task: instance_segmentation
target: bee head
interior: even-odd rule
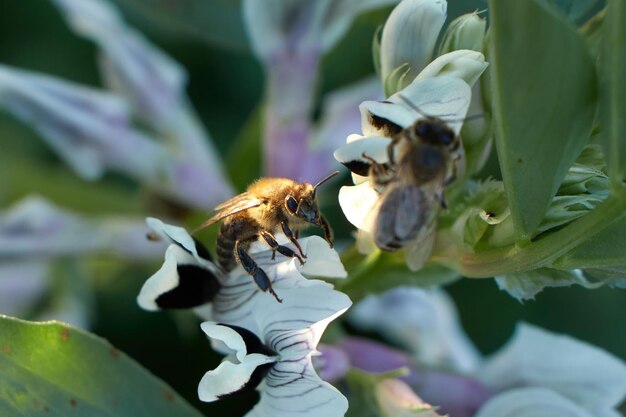
[[[308,183],[304,183],[287,195],[285,199],[285,208],[290,215],[298,218],[310,223],[317,225],[321,225],[319,209],[316,198],[316,191],[319,186],[334,176],[339,174],[339,171],[336,171],[318,182],[315,186]]]
[[[428,143],[447,147],[453,144],[456,138],[454,133],[444,122],[437,118],[431,117],[422,119],[416,122],[413,128],[416,136]]]

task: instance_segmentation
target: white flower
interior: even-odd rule
[[[564,397],[553,391],[543,388],[519,388],[508,391],[489,400],[479,411],[475,417],[592,417],[611,417],[608,415],[604,415],[592,414],[569,399]],[[620,414],[615,414],[616,417]]]
[[[381,79],[387,96],[403,89],[418,77],[422,78],[443,75],[455,76],[464,79],[471,87],[487,67],[482,53],[471,50],[460,50],[449,52],[431,61],[435,44],[446,17],[447,2],[443,0],[403,0],[393,11],[386,22],[383,32],[380,47]]]
[[[146,220],[154,232],[163,239],[171,243],[166,252],[164,265],[144,285],[138,297],[139,306],[147,310],[157,310],[163,308],[197,308],[196,312],[205,319],[241,326],[256,332],[254,317],[258,308],[257,304],[263,300],[278,304],[271,294],[262,292],[247,273],[240,266],[227,273],[217,266],[204,246],[194,239],[182,228],[165,224],[156,219],[150,218]],[[298,240],[307,257],[303,266],[294,258],[288,258],[278,254],[272,260],[272,250],[262,242],[255,242],[248,251],[260,268],[266,272],[276,293],[284,299],[283,292],[292,288],[321,286],[331,288],[332,285],[306,277],[346,278],[347,274],[336,251],[330,248],[325,240],[317,236],[307,237]],[[276,234],[277,241],[295,251],[295,246],[282,234]]]
[[[316,347],[327,325],[335,318],[343,313],[351,304],[347,296],[322,285],[284,290],[282,304],[266,298],[255,312],[254,319],[258,334],[240,327],[209,322],[204,322],[201,327],[208,336],[221,342],[231,351],[230,355],[214,370],[206,373],[199,384],[198,393],[201,401],[211,401],[257,387],[261,394],[260,402],[246,415],[259,417],[306,416],[314,417],[323,416],[343,416],[348,408],[347,400],[331,385],[321,380],[314,370],[311,361],[311,355],[316,353]]]
[[[445,21],[447,13],[447,0],[403,0],[394,9],[387,20],[383,30],[380,48],[381,75],[384,83],[392,72],[403,65],[408,65],[407,80],[412,80],[431,60],[435,44],[440,31]]]
[[[350,312],[348,316],[350,323],[361,330],[378,332],[390,341],[400,345],[412,352],[419,365],[435,368],[446,368],[453,371],[465,373],[473,371],[477,368],[481,360],[480,354],[463,331],[454,304],[444,291],[436,289],[430,290],[408,287],[397,287],[381,295],[368,297],[357,304]]]
[[[519,325],[513,338],[507,346],[490,358],[477,373],[478,379],[494,391],[506,391],[513,388],[533,387],[549,390],[567,399],[590,415],[597,416],[613,415],[613,408],[621,403],[626,395],[626,364],[606,351],[565,335],[557,335],[527,324]],[[578,415],[587,415],[580,410]],[[554,416],[568,415],[561,413]]]
[[[359,229],[358,243],[361,253],[373,250],[372,233],[379,201],[379,195],[382,190],[375,189],[367,177],[371,163],[367,156],[380,164],[388,163],[387,149],[393,133],[411,126],[418,120],[423,119],[427,115],[441,118],[458,136],[471,99],[471,90],[468,84],[460,78],[443,76],[429,78],[418,78],[403,90],[384,101],[367,101],[361,104],[362,128],[364,136],[354,135],[348,136],[348,144],[335,151],[335,158],[351,170],[356,186],[343,186],[339,194],[339,201],[343,211],[349,221]],[[421,267],[425,259],[429,256],[434,233],[428,242],[418,242],[417,250],[409,249],[404,253],[410,267],[415,270]],[[420,113],[406,104],[402,96],[419,109]]]

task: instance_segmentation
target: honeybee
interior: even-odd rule
[[[443,193],[445,186],[454,181],[458,171],[462,169],[463,153],[460,138],[446,122],[440,118],[424,114],[402,94],[397,94],[398,98],[423,117],[404,128],[386,119],[369,114],[369,122],[391,140],[384,138],[373,138],[372,142],[373,152],[378,154],[376,159],[365,151],[358,158],[341,162],[355,174],[369,177],[370,185],[379,195],[378,200],[367,216],[367,229],[371,234],[375,245],[380,249],[386,251],[395,251],[401,248],[405,248],[405,256],[410,267],[415,270],[419,269],[430,255],[434,241],[437,217],[440,209],[448,207]],[[390,102],[382,102],[391,105],[395,104]]]
[[[194,233],[220,221],[221,223],[217,239],[217,256],[219,265],[226,271],[231,271],[239,264],[252,277],[259,288],[272,294],[278,302],[282,301],[275,292],[267,275],[257,264],[247,252],[251,244],[261,238],[273,249],[272,260],[277,252],[288,257],[296,258],[302,265],[306,257],[297,239],[300,230],[312,224],[322,228],[325,240],[333,248],[332,230],[326,218],[320,213],[316,197],[316,192],[318,187],[340,172],[336,171],[321,180],[317,184],[301,183],[285,178],[262,178],[250,185],[245,192],[234,197],[215,207],[216,214],[196,229]],[[286,246],[279,244],[273,234],[281,230],[297,249],[298,253]]]

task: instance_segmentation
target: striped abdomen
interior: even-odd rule
[[[237,259],[234,252],[237,239],[246,251],[249,248],[250,244],[257,240],[260,229],[259,225],[256,221],[249,217],[238,216],[231,219],[226,219],[221,223],[217,238],[216,247],[216,252],[219,264],[223,268],[227,271],[233,270],[237,265]]]

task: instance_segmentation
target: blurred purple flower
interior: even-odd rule
[[[146,244],[146,234],[150,231],[142,219],[132,219],[123,217],[87,218],[55,206],[41,197],[33,196],[24,199],[0,214],[0,259],[29,257],[33,259],[42,259],[61,256],[72,256],[95,252],[108,252],[127,259],[151,259],[159,257],[164,249],[163,245]]]
[[[370,296],[358,303],[349,313],[348,320],[357,328],[368,331],[376,331],[390,341],[400,345],[412,353],[417,363],[423,366],[448,369],[457,372],[471,372],[477,368],[481,359],[480,354],[463,331],[453,302],[443,290],[437,289],[426,290],[412,287],[397,287],[380,295]]]
[[[317,349],[320,354],[311,358],[315,369],[322,379],[328,382],[333,383],[342,379],[347,373],[350,367],[350,361],[348,355],[343,350],[332,345],[324,344],[320,344]]]
[[[107,87],[130,103],[133,113],[168,143],[168,148],[174,149],[167,155],[172,159],[178,161],[187,174],[179,184],[181,168],[175,168],[171,175],[176,185],[185,188],[184,195],[193,195],[201,192],[208,195],[207,200],[213,203],[202,203],[201,207],[208,207],[232,195],[232,190],[225,180],[220,161],[210,139],[200,123],[185,94],[187,75],[182,66],[153,45],[140,33],[125,24],[119,12],[109,3],[101,0],[52,0],[65,15],[71,27],[79,34],[88,38],[97,44],[101,52],[100,68]],[[206,189],[199,184],[202,178],[209,178]]]
[[[424,369],[415,365],[412,358],[406,353],[386,346],[380,343],[361,338],[351,337],[341,341],[337,346],[345,352],[350,359],[351,365],[368,372],[378,373],[391,371],[405,366],[409,371],[409,375],[399,378],[405,382],[424,400],[431,404],[441,407],[440,412],[449,414],[456,417],[472,417],[482,404],[491,397],[491,391],[476,379],[464,375]]]
[[[163,245],[147,244],[145,236],[149,229],[141,220],[120,217],[88,218],[59,208],[40,197],[30,196],[0,214],[0,314],[5,314],[42,320],[54,319],[68,322],[83,327],[88,327],[91,310],[91,286],[85,276],[89,274],[84,267],[83,256],[98,253],[107,253],[130,260],[157,258],[162,253]],[[72,272],[74,265],[79,267],[78,273]]]
[[[366,1],[350,0],[314,0],[310,1],[278,0],[246,0],[243,4],[243,12],[250,41],[257,56],[264,64],[267,78],[266,107],[264,141],[264,157],[266,173],[271,176],[283,176],[306,181],[314,181],[323,176],[332,164],[331,149],[320,150],[318,156],[312,146],[312,114],[318,77],[318,67],[323,54],[329,51],[347,31],[355,17],[365,11],[395,3],[399,0],[370,0]],[[360,93],[346,109],[353,109],[367,96]]]

